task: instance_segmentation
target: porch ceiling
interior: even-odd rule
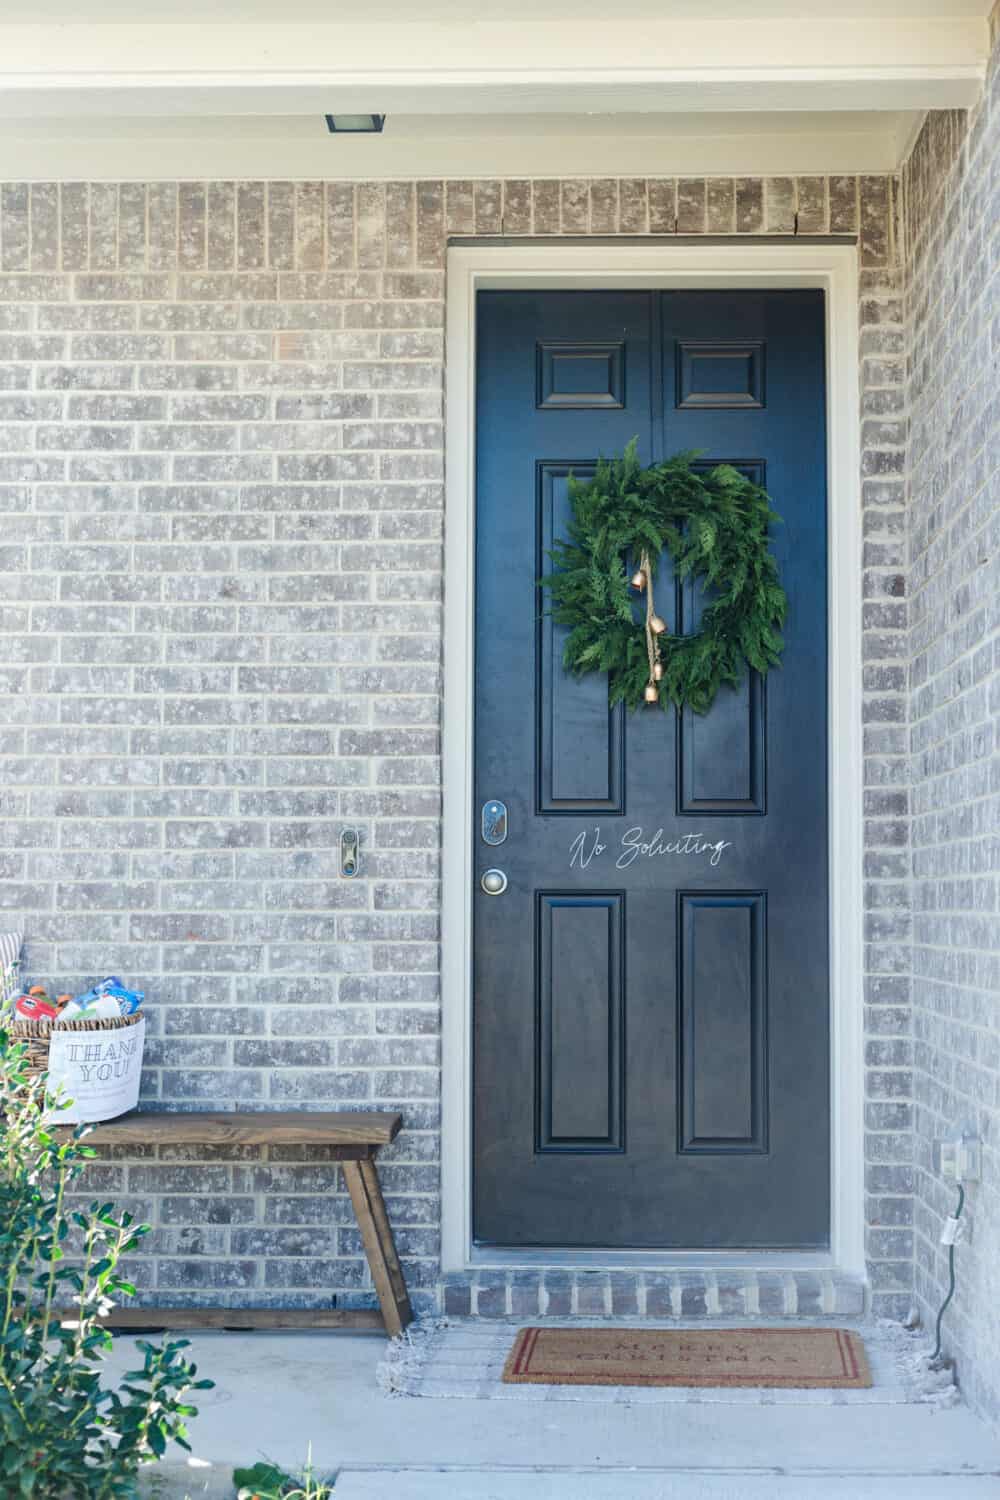
[[[200,174],[401,176],[452,173],[720,171],[880,171],[895,166],[916,117],[924,110],[967,107],[981,85],[988,47],[985,0],[656,0],[627,0],[612,20],[598,0],[513,0],[500,18],[474,19],[457,0],[426,0],[419,10],[401,0],[369,0],[363,18],[333,23],[325,0],[284,0],[279,13],[266,0],[222,0],[205,11],[190,0],[7,1],[0,24],[0,170],[21,176],[186,174],[190,171],[192,139],[204,145]],[[378,141],[331,141],[321,132],[324,112],[387,113],[390,127]]]

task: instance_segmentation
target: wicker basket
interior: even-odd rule
[[[5,1028],[11,1041],[27,1045],[26,1070],[31,1077],[37,1077],[49,1070],[51,1040],[53,1032],[59,1035],[113,1033],[129,1029],[144,1021],[144,1013],[140,1010],[128,1016],[74,1021],[59,1024],[50,1020],[13,1017]],[[79,1108],[70,1111],[64,1116],[66,1123],[78,1123],[78,1117],[88,1123],[95,1123],[124,1113],[136,1103],[133,1101],[123,1106],[111,1106],[109,1112],[80,1112]],[[137,1065],[141,1065],[142,1044],[145,1029],[144,1025],[139,1033],[140,1044]]]

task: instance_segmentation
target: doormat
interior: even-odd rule
[[[475,1318],[422,1319],[387,1344],[376,1374],[382,1392],[397,1397],[538,1403],[751,1405],[760,1406],[898,1405],[916,1402],[948,1407],[958,1399],[950,1370],[930,1366],[933,1340],[920,1330],[908,1330],[898,1323],[869,1318],[839,1320],[835,1326],[853,1333],[864,1348],[872,1383],[867,1387],[691,1385],[683,1386],[619,1384],[609,1385],[508,1383],[503,1380],[504,1367],[519,1330],[527,1324]],[[733,1330],[732,1320],[624,1320],[574,1319],[547,1321],[544,1327],[569,1331],[597,1329],[629,1333],[654,1331]],[[753,1326],[789,1332],[787,1319],[759,1320]],[[792,1325],[829,1331],[830,1323]]]
[[[503,1368],[504,1383],[641,1386],[859,1389],[872,1386],[863,1342],[858,1336],[842,1328],[669,1329],[533,1327],[520,1330]]]

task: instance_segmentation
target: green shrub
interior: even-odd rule
[[[312,1464],[311,1447],[304,1470],[295,1476],[269,1461],[258,1462],[250,1468],[236,1469],[233,1476],[237,1491],[237,1500],[334,1500],[332,1479],[318,1479]]]
[[[210,1388],[212,1381],[195,1381],[196,1368],[184,1356],[186,1341],[170,1341],[160,1348],[142,1341],[143,1367],[127,1374],[118,1390],[101,1388],[101,1366],[113,1340],[99,1320],[121,1296],[134,1295],[134,1288],[118,1274],[119,1262],[149,1229],[107,1203],[92,1203],[88,1212],[68,1214],[68,1193],[95,1152],[81,1144],[87,1127],[54,1131],[59,1102],[44,1109],[44,1079],[28,1079],[25,1046],[12,1044],[0,1031],[0,1313],[0,1489],[6,1500],[124,1500],[135,1495],[140,1465],[160,1458],[171,1439],[187,1447],[185,1422],[197,1409],[183,1402],[185,1390]],[[67,1258],[72,1222],[76,1231],[72,1260]]]

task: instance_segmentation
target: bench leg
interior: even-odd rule
[[[386,1210],[374,1160],[343,1162],[343,1169],[374,1283],[378,1295],[386,1330],[394,1338],[414,1319]]]

